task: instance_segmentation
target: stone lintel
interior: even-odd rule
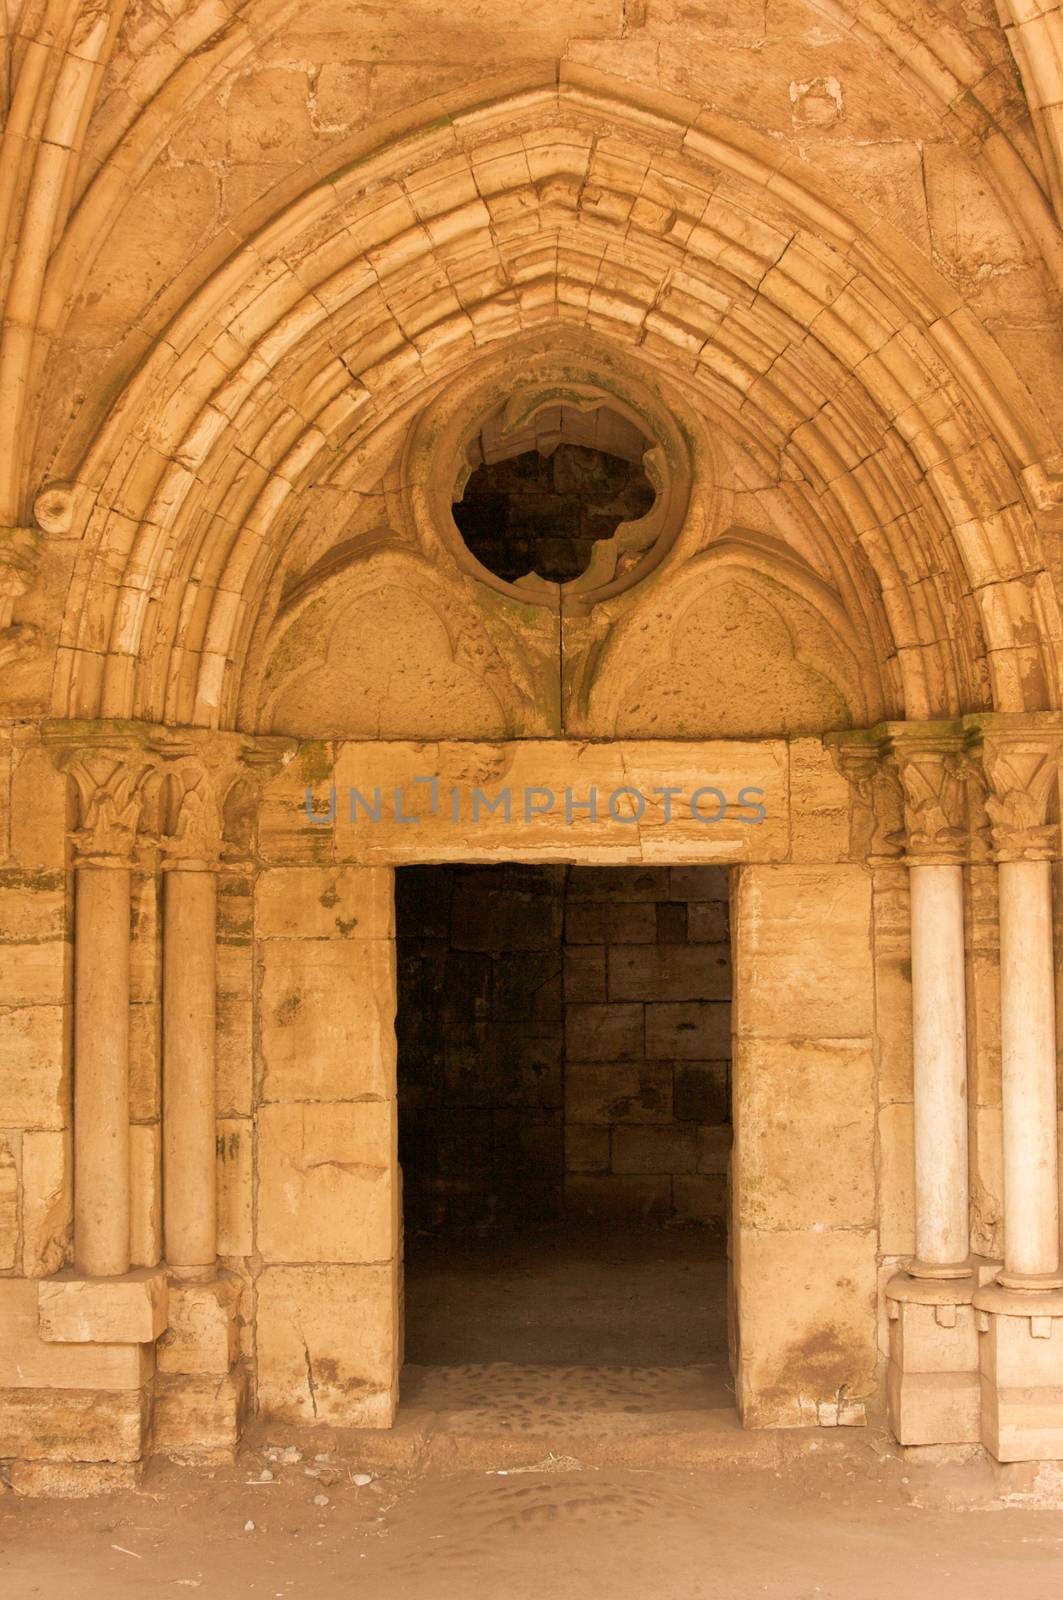
[[[115,1278],[90,1278],[70,1270],[38,1282],[38,1325],[41,1338],[47,1342],[85,1344],[152,1344],[168,1326],[168,1281],[163,1268],[142,1268]]]

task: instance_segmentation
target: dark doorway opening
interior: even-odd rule
[[[515,865],[406,867],[396,872],[400,1161],[403,1169],[407,1378],[430,1368],[485,1365],[697,1369],[700,1389],[730,1404],[726,1330],[731,968],[727,873],[718,868],[595,868]]]

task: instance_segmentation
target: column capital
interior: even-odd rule
[[[884,761],[896,774],[902,792],[906,857],[910,865],[937,864],[962,864],[970,858],[972,841],[968,810],[967,785],[970,773],[962,727],[957,722],[899,722],[880,725]]]
[[[144,802],[145,786],[155,766],[155,757],[137,737],[115,738],[111,729],[103,726],[95,738],[89,729],[80,737],[57,738],[46,727],[44,739],[58,768],[72,779],[76,797],[76,818],[71,834],[77,865],[127,868],[134,865]]]
[[[990,714],[964,717],[965,740],[972,759],[976,761],[985,787],[985,808],[988,816],[994,856],[998,862],[1052,860],[1060,855],[1059,796],[1060,763],[1063,758],[1063,717],[1055,713],[1020,715]]]
[[[883,762],[884,747],[881,727],[827,735],[824,742],[838,769],[850,784],[850,828],[849,853],[852,859],[881,864],[901,860],[903,848],[903,815],[900,789],[895,775]]]

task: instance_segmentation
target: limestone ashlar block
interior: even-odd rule
[[[43,1005],[0,1008],[0,1126],[29,1129],[60,1129],[70,1124],[70,1007],[65,1005]]]
[[[41,1336],[46,1342],[84,1344],[151,1344],[168,1326],[168,1284],[165,1272],[158,1268],[141,1268],[117,1278],[88,1278],[70,1269],[38,1283],[38,1323]]]
[[[72,967],[72,946],[66,939],[32,942],[0,943],[0,1006],[45,1005],[61,1005],[69,998]]]
[[[395,1092],[395,948],[391,940],[305,940],[277,939],[261,944],[260,997],[260,1039],[264,1100],[339,1100],[370,1095],[386,1098]]]
[[[672,1116],[673,1072],[668,1064],[617,1061],[589,1062],[569,1060],[565,1074],[565,1125],[627,1123],[670,1123]]]
[[[13,1461],[9,1473],[11,1487],[15,1493],[25,1498],[69,1499],[87,1498],[135,1489],[139,1484],[143,1469],[142,1463],[26,1461]]]
[[[249,1384],[245,1368],[238,1366],[231,1371],[215,1375],[165,1374],[158,1379],[155,1388],[152,1424],[152,1443],[155,1450],[177,1461],[192,1464],[227,1464],[235,1459],[248,1403]]]
[[[388,939],[394,936],[393,872],[388,867],[295,867],[267,869],[258,876],[255,888],[255,931],[258,938],[289,937],[340,939]]]
[[[267,1267],[257,1281],[257,1367],[259,1412],[263,1419],[354,1427],[390,1427],[394,1420],[398,1394],[399,1264]]]
[[[144,1388],[116,1391],[22,1388],[0,1388],[0,1457],[67,1462],[135,1462],[142,1456],[150,1405],[149,1389]]]
[[[840,1040],[781,1040],[753,1038],[739,1041],[734,1073],[736,1158],[743,1178],[739,1186],[738,1215],[742,1226],[759,1229],[874,1227],[876,1214],[874,1146],[874,1067],[870,1048]]]
[[[871,879],[864,867],[853,865],[822,866],[744,866],[739,872],[736,911],[736,956],[735,991],[741,999],[743,1037],[793,1037],[796,1026],[804,1038],[868,1039],[873,1033],[873,968],[871,956]]]
[[[135,1124],[130,1127],[130,1249],[131,1261],[135,1267],[155,1267],[160,1260],[162,1247],[162,1209],[161,1186],[162,1175],[161,1132],[158,1122],[149,1124]]]
[[[855,1401],[874,1390],[877,1359],[877,1242],[874,1230],[761,1232],[735,1229],[736,1276],[741,1342],[737,1389],[740,1413],[746,1427],[779,1427],[817,1424],[822,1405],[836,1404],[840,1390]]]
[[[216,1124],[217,1148],[217,1246],[221,1256],[248,1256],[253,1248],[254,1125],[249,1118],[220,1119]]]
[[[655,1060],[692,1061],[718,1060],[728,1058],[731,1052],[732,1009],[729,1003],[721,1002],[689,1001],[654,1003],[646,1005],[645,1029],[647,1058]]]
[[[340,1104],[267,1105],[259,1109],[258,1248],[266,1261],[379,1262],[389,1260],[396,1252],[394,1225],[394,1173],[397,1160],[395,1102],[363,1101]]]
[[[671,1174],[694,1173],[697,1163],[697,1137],[695,1127],[674,1123],[666,1126],[640,1125],[616,1126],[612,1136],[612,1166],[615,1173]]]
[[[981,1395],[978,1373],[965,1371],[933,1372],[907,1372],[891,1359],[887,1368],[887,1402],[890,1424],[899,1443],[908,1446],[939,1444],[978,1443],[981,1431]]]
[[[638,1060],[644,1056],[644,1028],[643,1007],[639,1004],[611,1004],[575,1003],[565,1007],[565,1032],[566,1054],[569,1061]]]
[[[239,1342],[239,1310],[241,1290],[239,1280],[230,1274],[222,1272],[210,1281],[201,1283],[175,1280],[169,1286],[169,1325],[160,1339],[156,1353],[158,1373],[192,1375],[225,1375],[237,1357]]]
[[[42,1339],[38,1325],[38,1296],[42,1280],[0,1279],[0,1388],[35,1388],[121,1390],[140,1388],[154,1373],[154,1345],[138,1343],[67,1343]]]
[[[0,1133],[0,1271],[9,1271],[16,1266],[19,1249],[19,1164],[18,1160],[19,1140],[16,1134]]]
[[[72,1228],[72,1142],[70,1130],[26,1132],[22,1139],[22,1267],[25,1278],[42,1278],[60,1270],[68,1257]]]
[[[672,945],[656,944],[612,945],[609,952],[608,994],[610,1001],[665,1001],[730,1000],[731,991],[731,953],[729,944]]]
[[[904,1374],[937,1374],[957,1372],[977,1373],[979,1363],[979,1348],[974,1309],[969,1305],[939,1306],[908,1301],[895,1305],[896,1316],[891,1315],[889,1330],[890,1357]]]

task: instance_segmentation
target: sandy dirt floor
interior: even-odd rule
[[[452,1241],[412,1251],[408,1274],[408,1341],[398,1424],[378,1434],[266,1427],[254,1430],[236,1467],[150,1465],[140,1490],[95,1500],[44,1502],[0,1492],[0,1597],[4,1600],[105,1600],[196,1593],[227,1600],[648,1600],[925,1600],[1063,1600],[1063,1511],[1001,1504],[1000,1493],[1029,1490],[1030,1474],[995,1474],[983,1459],[929,1467],[911,1464],[874,1428],[747,1433],[738,1424],[726,1358],[724,1262],[720,1248],[693,1231],[628,1230],[624,1236],[545,1233],[536,1239]],[[1063,1475],[1053,1501],[1063,1506]]]
[[[90,1600],[198,1592],[201,1596],[381,1600],[673,1600],[835,1597],[839,1600],[923,1599],[947,1593],[969,1600],[1057,1600],[1063,1590],[1063,1510],[988,1509],[975,1493],[966,1510],[911,1505],[915,1473],[900,1460],[878,1456],[864,1439],[821,1458],[806,1456],[780,1470],[577,1470],[563,1462],[550,1471],[385,1473],[355,1484],[357,1460],[336,1453],[319,1463],[321,1441],[302,1436],[301,1446],[259,1446],[234,1469],[151,1468],[141,1491],[92,1501],[45,1502],[0,1498],[0,1592],[8,1600],[37,1596]],[[972,1469],[951,1469],[951,1493],[964,1500]]]

